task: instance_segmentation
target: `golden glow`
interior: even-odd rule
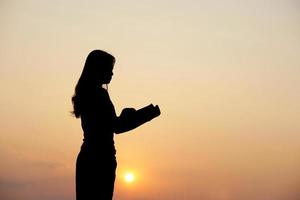
[[[124,179],[126,183],[131,183],[135,181],[135,175],[131,172],[127,172],[126,174],[125,172]]]

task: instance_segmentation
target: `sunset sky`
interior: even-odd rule
[[[140,108],[151,103],[159,105],[162,113],[160,117],[130,132],[115,136],[118,165],[114,200],[298,200],[300,196],[300,2],[296,0],[115,0],[106,1],[49,0],[0,0],[0,7],[0,159],[0,200],[75,200],[75,162],[83,138],[80,121],[71,116],[71,97],[87,56],[92,49],[104,49],[117,58],[113,79],[108,89],[118,115],[124,107]],[[133,182],[126,182],[124,177],[129,171],[135,176]]]

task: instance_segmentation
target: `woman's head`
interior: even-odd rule
[[[76,86],[74,96],[72,97],[72,101],[74,110],[73,113],[77,118],[81,116],[82,107],[82,103],[84,99],[89,93],[89,91],[93,91],[96,87],[102,86],[101,85],[110,83],[113,73],[113,69],[115,62],[115,58],[110,54],[104,51],[100,50],[94,50],[90,52],[86,59],[83,70]]]
[[[108,84],[110,81],[113,74],[112,72],[115,61],[115,58],[110,54],[104,51],[100,50],[92,50],[94,51],[90,52],[86,59],[86,61],[80,79],[83,79],[91,84]]]

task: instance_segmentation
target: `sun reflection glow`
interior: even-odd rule
[[[132,183],[135,179],[135,177],[133,173],[131,172],[127,172],[126,174],[125,172],[124,178],[125,182],[130,183]]]

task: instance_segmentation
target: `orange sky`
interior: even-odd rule
[[[129,133],[115,136],[118,164],[115,194],[115,200],[267,200],[297,200],[300,196],[300,156],[300,57],[300,5],[296,0],[249,1],[239,0],[217,1],[160,1],[156,0],[92,1],[85,3],[78,1],[43,1],[31,0],[25,1],[5,0],[0,2],[0,87],[1,91],[0,106],[0,197],[4,200],[71,200],[75,198],[75,160],[82,141],[80,121],[70,116],[72,94],[87,55],[92,49],[105,49],[117,58],[112,82],[109,86],[109,93],[118,113],[125,107],[140,108],[151,103],[160,105],[162,113],[160,117]],[[123,175],[128,170],[136,173],[136,179],[131,185],[124,182]]]

